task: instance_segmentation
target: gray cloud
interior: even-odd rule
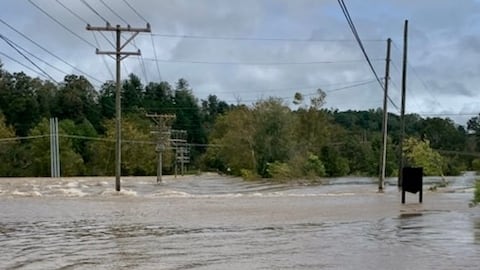
[[[199,99],[214,93],[222,99],[232,102],[239,100],[250,103],[256,99],[272,96],[284,97],[287,104],[295,92],[312,93],[319,87],[327,91],[327,107],[343,109],[364,109],[381,107],[382,91],[376,82],[342,90],[338,88],[373,79],[373,75],[364,61],[346,63],[341,61],[363,59],[336,1],[300,0],[250,0],[242,1],[210,0],[165,0],[159,1],[127,0],[151,24],[153,32],[160,34],[235,37],[312,39],[325,40],[316,42],[191,39],[153,36],[155,51],[160,60],[187,62],[159,62],[161,79],[174,83],[180,77],[187,78]],[[404,19],[409,19],[409,62],[407,111],[421,113],[448,113],[461,124],[465,117],[456,114],[476,113],[480,108],[475,100],[480,100],[480,94],[476,89],[480,82],[477,75],[480,65],[477,60],[480,47],[480,41],[477,37],[480,26],[479,3],[472,0],[459,1],[367,0],[346,3],[380,78],[384,73],[385,42],[368,40],[385,40],[390,36],[394,41],[390,96],[399,106],[401,81],[401,56]],[[96,55],[94,51],[97,46],[93,33],[85,30],[85,23],[71,14],[54,0],[34,0],[38,5],[71,30],[96,46],[91,46],[68,32],[26,1],[7,0],[2,2],[1,18],[69,63],[102,81],[113,79],[107,68],[114,69],[114,60]],[[124,59],[122,73],[134,72],[147,81],[159,79],[150,35],[142,34],[135,39],[135,46],[127,46],[128,50],[142,49],[146,71],[144,75],[141,61],[134,57]],[[67,73],[78,72],[34,46],[4,25],[0,25],[1,33]],[[102,20],[78,0],[58,0],[93,25],[105,25]],[[103,0],[133,26],[143,27],[146,23],[121,1]],[[98,1],[86,1],[113,24],[124,23]],[[233,65],[226,62],[292,62],[288,65]],[[13,72],[26,69],[0,55],[5,68]],[[2,42],[0,51],[24,62],[22,58]],[[113,49],[104,37],[95,33],[100,48],[104,50]],[[41,63],[57,80],[62,80],[63,74]],[[332,61],[328,64],[292,64],[299,62],[313,62]],[[194,61],[211,62],[224,62],[223,64],[189,63]],[[105,33],[106,38],[112,39],[112,33]],[[30,75],[38,76],[27,70]]]

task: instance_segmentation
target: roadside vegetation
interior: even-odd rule
[[[327,95],[319,88],[314,95],[304,96],[299,93],[292,93],[293,103],[287,103],[284,99],[273,97],[260,100],[251,105],[229,104],[213,95],[201,100],[194,96],[194,91],[185,79],[180,79],[173,85],[167,82],[151,82],[144,85],[137,75],[131,74],[122,82],[122,171],[124,175],[156,175],[155,134],[151,134],[154,124],[145,113],[176,114],[172,129],[185,130],[190,148],[189,171],[212,171],[239,176],[249,179],[265,178],[278,180],[303,179],[314,181],[322,177],[332,177],[349,175],[374,176],[378,174],[380,161],[382,110],[374,109],[363,111],[342,111],[326,109]],[[115,93],[115,83],[108,81],[96,88],[84,76],[68,75],[59,85],[20,73],[10,73],[0,67],[0,176],[50,176],[50,134],[48,121],[49,117],[57,117],[59,122],[61,171],[63,176],[114,175]],[[426,175],[456,175],[480,165],[470,157],[461,153],[480,151],[480,117],[472,117],[465,126],[458,125],[448,118],[423,118],[415,114],[407,114],[406,119],[406,137],[403,150],[407,159],[407,166],[422,166]],[[400,116],[389,113],[387,154],[387,176],[396,176],[398,166],[400,127]],[[174,173],[175,154],[173,147],[167,147],[163,160],[164,174]]]

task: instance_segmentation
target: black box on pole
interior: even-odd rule
[[[406,203],[405,202],[405,192],[415,193],[419,192],[419,202],[422,203],[423,191],[423,168],[421,167],[404,167],[402,173],[403,173],[402,188],[402,204]]]

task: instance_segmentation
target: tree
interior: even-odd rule
[[[156,157],[154,140],[151,136],[148,123],[146,119],[134,118],[133,115],[122,119],[122,162],[121,166],[123,175],[154,175],[156,171]],[[89,165],[91,169],[91,174],[96,175],[113,175],[115,166],[114,159],[115,155],[115,124],[113,120],[107,120],[105,124],[106,132],[102,140],[97,140],[89,145],[89,150],[95,153],[91,158]]]
[[[147,112],[152,113],[174,113],[174,106],[173,108],[174,101],[173,90],[170,84],[166,82],[162,82],[158,83],[150,82],[145,88],[145,96],[143,102],[143,107]]]
[[[201,112],[203,116],[203,122],[206,129],[206,132],[209,132],[213,126],[218,116],[225,113],[229,110],[229,106],[226,102],[218,100],[217,96],[215,95],[209,95],[206,100],[202,100],[202,103]]]
[[[249,171],[253,174],[256,174],[257,162],[256,154],[254,146],[256,130],[254,123],[253,111],[249,108],[245,106],[238,106],[225,114],[218,117],[210,135],[210,144],[215,146],[208,148],[204,158],[205,162],[209,168],[213,168],[224,172],[228,171],[233,174],[238,176],[242,175],[242,171]]]
[[[255,128],[254,143],[254,148],[256,149],[257,171],[260,175],[264,176],[268,175],[267,170],[267,164],[274,162],[286,162],[290,159],[291,155],[294,150],[293,137],[294,136],[293,129],[294,120],[290,110],[286,105],[282,103],[281,99],[271,98],[267,100],[259,102],[256,104],[253,112],[254,120],[253,124]]]
[[[3,73],[0,82],[0,107],[5,115],[7,124],[13,126],[18,136],[26,136],[29,130],[40,121],[40,114],[39,105],[36,96],[36,91],[35,86],[39,85],[34,84],[32,78],[28,76],[25,73],[21,72],[12,74],[7,73]]]
[[[29,176],[48,176],[51,174],[50,169],[50,139],[48,135],[50,132],[49,127],[49,123],[47,119],[43,119],[38,125],[31,130],[30,136],[37,136],[38,138],[33,140],[28,143],[28,147],[29,155],[23,158],[28,160],[24,162],[28,164],[25,169],[25,174]],[[62,176],[70,176],[83,175],[85,170],[84,163],[81,155],[74,151],[72,141],[69,137],[61,136],[59,138],[59,142],[61,173]],[[65,130],[72,124],[72,120],[64,120],[59,122],[59,134],[66,134]]]
[[[124,80],[122,88],[122,97],[121,101],[122,105],[122,111],[129,113],[135,113],[139,111],[143,103],[144,93],[144,89],[142,84],[140,78],[132,73],[129,75],[127,80]]]
[[[14,176],[15,174],[14,170],[11,169],[15,167],[15,162],[16,158],[15,157],[16,153],[15,150],[19,147],[19,142],[16,140],[5,140],[10,139],[16,138],[14,129],[11,127],[6,125],[4,115],[0,113],[0,176]]]
[[[101,87],[98,101],[99,105],[100,112],[102,116],[102,120],[110,119],[114,119],[116,111],[115,106],[115,99],[116,93],[115,95],[116,88],[115,84],[113,81],[109,81],[105,83]]]
[[[202,124],[202,117],[199,105],[197,100],[194,96],[186,80],[180,79],[177,83],[174,99],[175,105],[175,111],[176,119],[172,127],[174,129],[187,131],[188,141],[190,143],[203,145],[207,143],[207,135],[204,127]],[[194,148],[191,152],[191,156],[194,161],[204,152],[202,148]]]
[[[443,172],[442,168],[444,163],[444,161],[441,155],[430,147],[430,144],[428,140],[422,141],[411,137],[406,139],[404,143],[403,150],[404,151],[408,166],[423,167],[423,171],[425,175],[430,176],[443,176]]]
[[[66,119],[70,119],[77,123],[82,121],[86,118],[95,126],[99,126],[101,120],[100,113],[100,109],[97,104],[98,95],[91,83],[83,76],[71,75],[67,75],[57,94],[56,97],[55,107],[53,111],[54,116],[56,116],[61,120]]]

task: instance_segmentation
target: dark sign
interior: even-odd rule
[[[405,192],[415,193],[420,192],[419,196],[419,200],[420,204],[422,202],[423,188],[423,168],[421,167],[404,167],[402,173],[402,203],[405,203]]]

